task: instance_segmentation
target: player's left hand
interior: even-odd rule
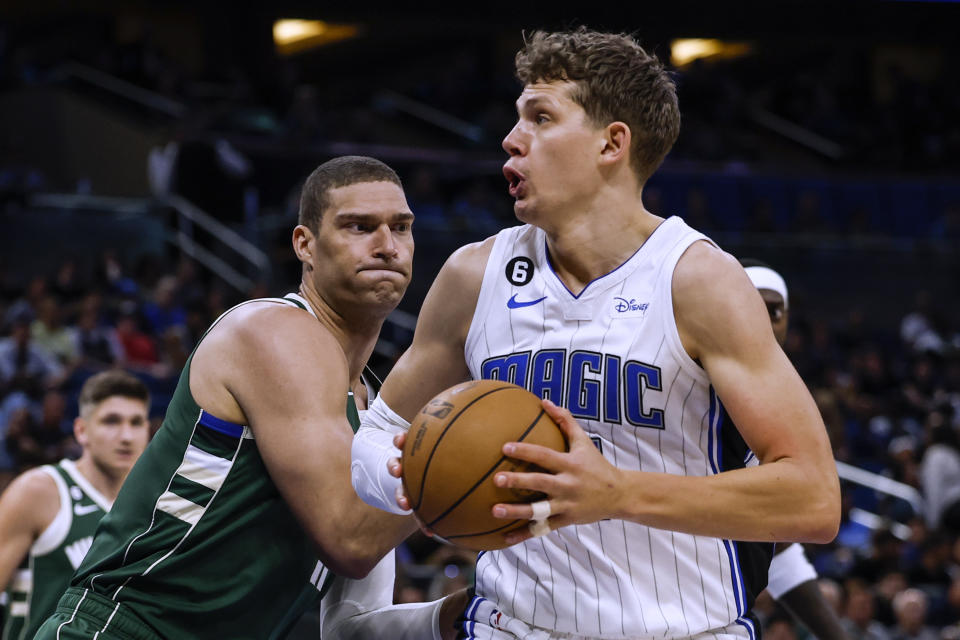
[[[409,498],[405,493],[402,485],[396,489],[395,499],[399,507],[405,510],[411,509],[411,503]],[[397,478],[402,478],[402,466],[400,458],[390,458],[387,463],[388,471],[391,475]],[[405,443],[407,432],[402,432],[394,436],[393,441],[394,445],[402,451]],[[428,537],[434,537],[434,534],[420,519],[414,511],[413,515],[421,531]]]
[[[548,400],[542,400],[543,407],[557,423],[569,443],[569,452],[560,452],[538,445],[514,442],[504,444],[503,453],[509,457],[533,463],[545,469],[547,473],[517,472],[498,472],[493,481],[500,487],[538,491],[546,494],[550,513],[547,522],[551,530],[572,524],[585,524],[617,516],[616,510],[622,489],[621,472],[606,460],[568,410],[560,407]],[[493,516],[504,519],[534,519],[534,510],[530,503],[500,503],[493,506]],[[536,535],[525,528],[509,533],[506,538],[508,544],[516,544]]]

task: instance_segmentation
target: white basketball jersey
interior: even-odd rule
[[[739,435],[732,425],[721,425],[722,412],[705,372],[684,352],[673,313],[671,282],[677,260],[694,241],[709,240],[675,216],[665,221],[623,265],[588,284],[577,296],[571,293],[553,271],[547,253],[544,231],[529,225],[505,229],[498,234],[488,262],[464,352],[474,378],[509,380],[569,409],[609,461],[618,468],[699,476],[715,474],[733,464],[722,455],[723,441]],[[481,553],[476,566],[476,593],[494,602],[503,612],[535,626],[583,636],[610,638],[644,637],[677,638],[719,629],[754,638],[755,623],[748,611],[765,582],[767,564],[743,543],[655,529],[619,519],[568,527],[505,549]]]

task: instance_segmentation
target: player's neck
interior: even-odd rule
[[[629,259],[664,219],[649,212],[637,200],[628,204],[613,205],[597,203],[588,210],[573,214],[551,228],[545,228],[551,261],[556,274],[572,292],[578,293],[590,282],[612,271]]]
[[[385,317],[375,313],[362,313],[363,309],[357,309],[359,312],[350,317],[340,313],[311,287],[301,285],[299,293],[310,305],[321,324],[328,329],[340,345],[348,362],[350,380],[358,379],[376,344]]]
[[[127,474],[116,474],[105,469],[96,463],[89,451],[85,451],[75,463],[76,468],[87,481],[109,501],[114,502]]]

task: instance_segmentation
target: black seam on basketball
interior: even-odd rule
[[[476,532],[459,534],[446,536],[446,540],[451,540],[468,537],[487,535],[503,531],[513,527],[523,522],[523,519],[516,519],[500,527],[487,531]]]
[[[429,527],[433,526],[447,515],[461,503],[486,479],[500,466],[507,458],[507,456],[502,455],[488,471],[478,479],[476,483],[455,502],[437,517],[426,525]],[[544,414],[546,412],[541,408],[539,413],[516,441],[522,442]]]
[[[419,508],[422,503],[426,477],[435,452],[443,438],[458,418],[470,407],[475,403],[487,396],[499,391],[516,389],[515,385],[508,385],[491,390],[480,395],[473,399],[458,412],[447,424],[434,443],[423,469],[420,482],[420,489],[416,504],[411,507],[415,512]]]

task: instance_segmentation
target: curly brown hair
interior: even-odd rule
[[[679,136],[680,116],[675,84],[661,62],[654,55],[648,54],[630,35],[598,32],[582,26],[572,31],[564,32],[535,31],[524,38],[525,46],[515,55],[516,76],[525,86],[537,82],[572,81],[577,87],[571,91],[571,99],[585,110],[594,125],[603,126],[615,121],[622,121],[628,125],[632,133],[631,160],[642,185],[655,172]]]

